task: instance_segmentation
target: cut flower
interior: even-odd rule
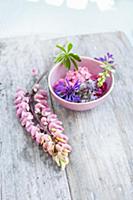
[[[91,101],[95,100],[104,95],[107,89],[107,83],[106,81],[109,76],[110,78],[111,73],[114,72],[115,68],[114,60],[113,55],[108,52],[107,54],[102,57],[96,58],[95,59],[101,62],[101,72],[97,74],[92,74],[89,72],[87,67],[85,66],[82,67],[78,66],[78,69],[69,69],[64,78],[59,79],[53,86],[53,89],[56,94],[57,95],[63,99],[67,101],[78,103],[88,102]]]
[[[97,84],[98,82],[98,76],[99,75],[95,76],[91,74],[90,73],[86,67],[79,67],[78,71],[74,69],[75,70],[70,70],[67,72],[65,77],[58,80],[53,86],[54,91],[58,96],[67,101],[78,103],[82,103],[87,102],[98,99],[100,97],[105,93],[106,87],[106,83],[104,83],[104,86],[100,87],[99,88]]]
[[[57,95],[66,100],[72,102],[80,102],[80,95],[79,97],[78,92],[80,87],[80,83],[78,79],[73,85],[67,78],[63,80],[62,79],[57,82],[54,86],[54,90]]]
[[[68,143],[68,137],[64,134],[63,133],[64,129],[62,125],[62,123],[57,117],[57,115],[52,112],[48,104],[48,99],[46,91],[40,88],[38,84],[33,87],[33,88],[31,93],[28,92],[21,89],[16,92],[16,96],[14,101],[16,109],[16,115],[18,118],[21,124],[25,129],[31,136],[33,140],[35,140],[37,144],[41,145],[44,151],[51,155],[54,161],[56,161],[57,165],[63,169],[64,169],[67,164],[69,163],[69,159],[68,156],[71,151],[71,147]]]

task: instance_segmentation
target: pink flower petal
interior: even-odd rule
[[[38,74],[38,70],[35,68],[33,68],[32,71],[32,76],[37,76]]]

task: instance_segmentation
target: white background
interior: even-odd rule
[[[126,32],[131,42],[133,42],[133,0],[0,0],[0,37],[5,37],[25,35],[33,34],[44,34],[48,38],[56,36],[72,35],[77,34],[88,33],[101,32],[121,30]]]

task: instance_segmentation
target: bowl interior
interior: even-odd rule
[[[100,68],[101,62],[98,61],[94,59],[87,57],[81,57],[81,62],[79,62],[79,66],[82,67],[87,67],[89,72],[93,75],[95,75],[102,71],[101,66]],[[63,66],[61,64],[57,64],[51,71],[49,77],[49,83],[51,87],[50,88],[52,91],[53,93],[53,87],[54,83],[60,79],[60,78],[64,78],[68,70]],[[111,76],[109,77],[108,77],[106,81],[107,83],[107,87],[106,91],[107,93],[110,88],[112,84],[112,76]],[[72,70],[74,67],[75,66],[72,66]]]

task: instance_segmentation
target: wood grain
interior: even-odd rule
[[[15,93],[15,90],[19,87],[26,88],[24,87],[30,88],[33,83],[31,76],[31,71],[33,67],[35,67],[42,71],[45,69],[44,58],[42,53],[40,49],[40,41],[35,39],[23,38],[24,39],[12,40],[4,41],[2,42],[5,47],[2,52],[0,60],[0,80],[1,84],[0,103],[0,139],[1,143],[0,170],[0,177],[1,199],[4,200],[44,200],[42,199],[51,200],[55,199],[62,200],[71,200],[69,189],[65,172],[60,171],[48,156],[35,144],[33,142],[29,136],[25,134],[23,130],[17,120],[15,114],[15,110],[13,105],[13,101]],[[47,90],[47,85],[44,80],[45,87]]]
[[[133,111],[133,95],[132,82],[133,78],[132,67],[133,49],[126,37],[124,33],[118,32],[113,33],[109,33],[86,35],[76,36],[50,40],[38,36],[34,37],[28,37],[0,40],[0,192],[1,200],[43,200],[132,200],[133,198]],[[58,115],[60,119],[64,122],[65,132],[69,136],[73,151],[70,157],[70,163],[65,172],[61,172],[47,155],[33,143],[29,136],[24,133],[15,116],[15,110],[13,106],[13,100],[15,92],[18,87],[30,88],[33,83],[31,76],[31,71],[34,66],[41,72],[52,69],[53,59],[56,53],[55,44],[60,43],[65,44],[67,40],[74,43],[74,47],[79,54],[82,55],[94,57],[102,55],[108,51],[113,53],[118,64],[115,76],[115,86],[113,91],[108,100],[93,110],[84,112],[75,112],[64,109],[60,106],[50,97],[50,102],[54,110]],[[47,90],[47,80],[43,80],[42,84]]]

